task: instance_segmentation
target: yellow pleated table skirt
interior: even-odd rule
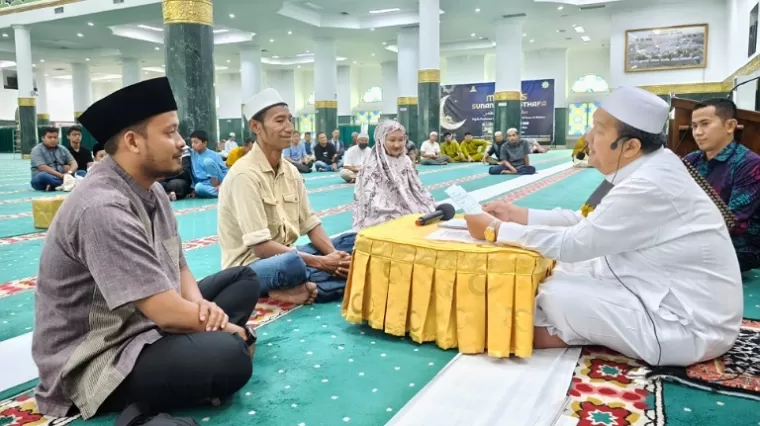
[[[425,236],[437,230],[437,225],[418,227],[413,223],[418,216],[407,216],[381,225],[363,230],[358,234],[342,306],[342,315],[351,323],[367,322],[371,327],[400,337],[407,334],[418,343],[435,341],[442,349],[458,348],[461,353],[476,354],[485,352],[494,357],[508,357],[512,354],[523,358],[532,355],[534,301],[537,287],[550,272],[554,262],[534,252],[503,246],[428,240]]]
[[[61,197],[56,197],[36,199],[32,200],[32,207],[33,219],[35,228],[48,229],[65,198],[65,196],[59,196]]]

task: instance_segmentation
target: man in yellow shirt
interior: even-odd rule
[[[463,153],[472,159],[470,160],[475,162],[483,160],[484,155],[488,148],[488,142],[481,139],[477,140],[472,138],[472,134],[470,132],[466,132],[464,136],[464,140],[460,146]]]
[[[245,140],[244,145],[235,148],[231,150],[226,161],[227,167],[231,167],[236,162],[251,150],[255,141],[251,136]]]
[[[229,172],[220,188],[218,211],[218,231],[222,257],[222,267],[249,266],[257,274],[263,295],[282,301],[299,304],[330,301],[342,298],[356,234],[350,232],[330,240],[310,205],[303,179],[293,164],[282,159],[282,151],[290,146],[293,131],[292,116],[287,105],[276,90],[269,88],[252,97],[244,106],[244,114],[252,131],[258,136],[249,154],[241,158]],[[300,235],[308,235],[312,244],[296,247],[295,243]]]
[[[452,134],[448,131],[444,133],[444,140],[441,146],[441,150],[443,155],[449,156],[453,162],[470,162],[473,160],[463,152],[458,142],[452,138]]]

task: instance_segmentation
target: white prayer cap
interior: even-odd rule
[[[435,135],[436,137],[438,134],[439,133],[435,131],[433,131],[428,135],[433,136]]]
[[[605,99],[601,102],[600,107],[619,121],[632,127],[645,132],[655,134],[661,134],[669,118],[669,105],[659,97],[645,90],[635,87],[621,87],[616,89]]]
[[[232,132],[228,135],[231,137],[235,137],[236,136],[234,132]]]
[[[369,139],[369,137],[367,133],[362,133],[357,135],[357,139],[360,138],[364,138]]]
[[[243,116],[249,121],[258,113],[272,106],[282,104],[287,105],[280,95],[275,89],[267,88],[246,101],[243,106]]]

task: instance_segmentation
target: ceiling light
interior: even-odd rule
[[[386,9],[370,10],[369,13],[372,14],[382,14],[396,12],[398,12],[402,9],[396,8],[388,8],[390,9]]]
[[[475,11],[475,13],[479,13],[481,11],[480,8],[476,8]]]
[[[90,61],[90,58],[85,58],[86,61]]]
[[[287,33],[288,35],[292,35],[292,31],[288,31]]]
[[[374,57],[375,55],[375,53],[373,53],[370,55]]]
[[[357,64],[357,61],[353,61],[353,64]]]
[[[217,34],[226,33],[230,31],[227,29],[216,29],[212,31],[214,32],[212,33]]]
[[[37,65],[36,64],[32,64],[32,67],[35,68],[36,68]]]
[[[149,74],[147,73],[149,72],[144,72],[145,75]]]
[[[279,59],[280,57],[276,55],[275,55],[270,58],[274,59]]]
[[[561,10],[560,11],[564,9],[564,7],[562,6],[558,6],[557,10]]]
[[[471,33],[470,36],[472,37],[476,37],[476,34],[475,33]]]
[[[92,27],[95,25],[93,24],[95,23],[91,22],[86,23],[88,24],[88,26]]]
[[[297,65],[297,68],[301,68],[301,66],[299,65]]]
[[[158,51],[160,50],[160,47],[154,47],[155,50]]]
[[[589,42],[591,40],[590,37],[583,35],[585,36],[581,36],[581,39],[585,42]]]
[[[480,39],[478,40],[482,40],[485,38],[481,36],[482,37],[477,37]]]
[[[375,28],[370,28],[370,31],[375,31]]]
[[[45,77],[49,77],[49,74],[44,74]]]
[[[229,67],[223,66],[215,66],[215,70],[227,70],[228,68]]]
[[[226,60],[227,63],[231,63],[231,60],[227,59],[229,60]]]
[[[233,19],[235,18],[235,14],[229,14],[229,16],[232,20]]]
[[[527,33],[523,33],[522,36],[525,37],[527,36]]]
[[[10,36],[6,33],[4,33],[3,32],[2,37],[7,38]]]
[[[269,42],[272,43],[276,40],[273,39],[270,39]]]
[[[382,42],[382,45],[385,46],[387,45],[387,42]]]
[[[529,41],[530,43],[534,43],[535,40],[534,39],[530,39]]]
[[[584,33],[585,31],[585,29],[581,26],[575,26],[574,29],[577,33]]]
[[[308,50],[307,53],[298,54],[295,56],[300,57],[313,56],[313,54],[312,53],[308,53]]]
[[[43,63],[46,61],[44,59],[39,59],[41,60],[38,62]]]
[[[83,37],[85,36],[81,33],[77,33],[77,36],[79,37]]]
[[[163,32],[163,28],[156,27],[147,25],[139,24],[141,25],[137,25],[138,28],[159,32]]]

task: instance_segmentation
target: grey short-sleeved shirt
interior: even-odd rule
[[[66,199],[53,220],[42,250],[37,287],[32,355],[39,371],[40,380],[35,397],[42,414],[59,417],[66,416],[72,406],[76,406],[85,419],[93,416],[101,405],[131,371],[143,347],[162,338],[156,325],[137,310],[134,302],[162,292],[180,289],[180,270],[186,263],[183,255],[175,217],[165,193],[159,184],[154,184],[148,191],[142,188],[110,157],[106,157]]]
[[[32,177],[34,177],[41,172],[37,168],[41,165],[46,165],[52,168],[62,174],[65,166],[75,159],[67,148],[59,144],[55,149],[50,149],[40,142],[31,150],[31,165]]]
[[[508,142],[502,144],[499,159],[503,161],[506,160],[515,168],[525,165],[524,158],[530,154],[531,152],[530,146],[528,142],[524,140],[520,140],[515,144]]]

